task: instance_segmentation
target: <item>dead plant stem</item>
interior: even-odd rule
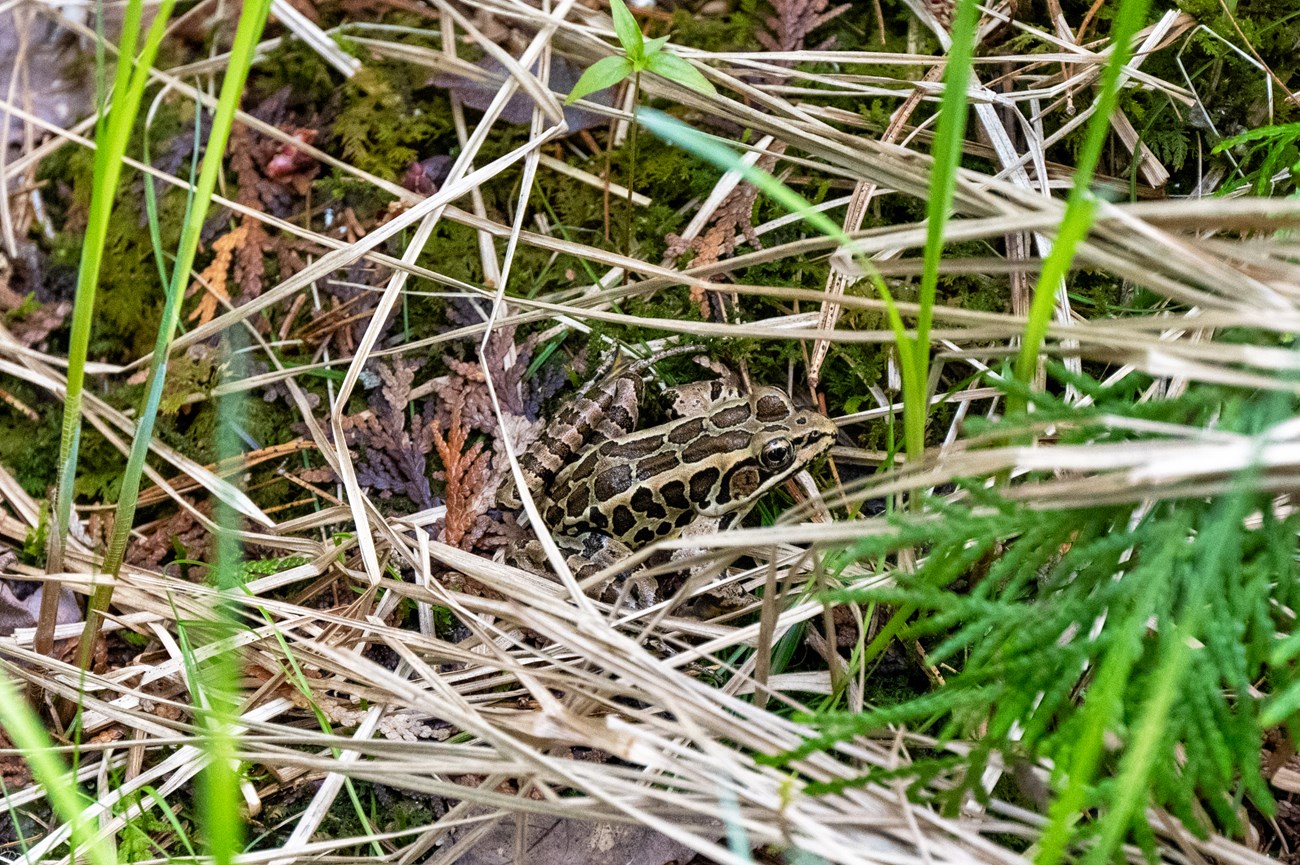
[[[627,193],[624,221],[623,252],[629,259],[632,255],[632,219],[639,126],[637,118],[637,102],[639,98],[641,72],[637,71],[634,76],[631,102],[632,106],[632,120],[628,142],[628,173],[626,187]]]

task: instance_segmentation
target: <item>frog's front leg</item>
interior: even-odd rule
[[[705,539],[719,534],[737,522],[734,513],[719,517],[698,517],[684,528],[679,536],[683,540],[701,538],[700,545],[679,548],[672,553],[669,561],[682,567],[678,577],[681,585],[674,590],[674,597],[685,599],[682,608],[694,617],[707,620],[745,607],[754,599],[736,582],[725,582],[702,592],[698,591],[701,585],[722,575],[724,571],[709,554],[709,548]]]

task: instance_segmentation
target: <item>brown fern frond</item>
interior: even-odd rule
[[[408,428],[407,408],[411,403],[412,382],[420,364],[397,358],[390,365],[379,365],[375,369],[383,385],[368,396],[369,410],[342,418],[345,442],[354,455],[356,475],[360,485],[376,492],[381,499],[403,494],[421,511],[433,507],[434,501],[427,471],[426,455],[432,449],[435,422],[430,415],[416,413]],[[303,473],[302,479],[315,483],[338,480],[331,469],[323,468]]]
[[[492,453],[484,450],[483,441],[477,441],[466,448],[470,428],[462,419],[463,395],[453,401],[450,408],[450,424],[446,438],[436,424],[431,427],[432,442],[442,461],[445,470],[436,474],[445,481],[446,487],[444,495],[446,510],[442,541],[462,549],[470,549],[491,524],[485,513],[492,498],[483,494],[491,479],[490,468]]]
[[[802,50],[806,45],[806,39],[814,31],[849,9],[851,4],[844,4],[828,10],[829,0],[772,0],[771,4],[775,15],[768,17],[764,22],[769,32],[760,32],[755,35],[758,40],[767,50],[785,52]],[[815,47],[819,49],[827,47],[834,42],[832,38]]]
[[[689,252],[695,252],[689,263],[693,267],[711,264],[734,254],[738,238],[743,237],[756,249],[762,249],[762,244],[754,228],[753,214],[757,196],[757,188],[746,182],[739,185],[729,193],[716,210],[709,226],[704,232],[688,240],[673,234],[667,235],[668,247],[665,252],[664,266],[672,266],[677,258]],[[707,289],[693,283],[690,290],[690,299],[699,306],[705,319],[712,317]],[[783,144],[774,142],[772,149],[759,160],[758,167],[769,172],[785,149]]]
[[[236,253],[247,245],[249,234],[248,224],[247,220],[238,227],[214,241],[211,247],[216,255],[200,275],[200,279],[191,284],[186,294],[190,297],[206,287],[195,310],[189,316],[189,321],[196,321],[200,326],[209,322],[215,317],[220,301],[230,301],[230,295],[227,288],[229,272]]]

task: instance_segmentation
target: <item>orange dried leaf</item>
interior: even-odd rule
[[[432,440],[444,466],[446,514],[444,522],[444,542],[468,550],[482,533],[485,514],[483,498],[480,494],[489,481],[491,452],[485,452],[481,440],[465,449],[469,428],[462,418],[463,395],[452,402],[450,413],[450,427],[445,438],[436,424],[432,428]]]
[[[187,291],[187,297],[193,295],[201,289],[206,288],[196,308],[189,316],[189,321],[196,321],[199,326],[206,324],[215,317],[220,300],[229,301],[230,295],[227,289],[228,276],[236,252],[242,248],[247,239],[249,230],[246,222],[215,241],[212,246],[215,255],[213,259]]]

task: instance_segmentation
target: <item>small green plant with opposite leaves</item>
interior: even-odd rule
[[[584,72],[566,99],[566,105],[593,93],[614,86],[631,77],[634,105],[640,92],[640,80],[643,72],[649,72],[704,94],[715,94],[716,90],[706,77],[685,60],[662,50],[669,40],[668,36],[646,40],[633,16],[623,0],[611,0],[611,11],[616,34],[625,54],[600,59]],[[631,216],[635,183],[638,124],[632,123],[628,144],[627,212],[624,223],[624,253],[631,255]]]
[[[644,72],[649,72],[702,93],[715,93],[715,87],[700,72],[680,57],[661,51],[670,37],[664,36],[647,41],[623,0],[611,0],[611,9],[616,35],[626,54],[602,58],[585,71],[566,99],[566,105],[593,93],[614,86],[632,76],[634,85],[639,91],[639,76]]]

